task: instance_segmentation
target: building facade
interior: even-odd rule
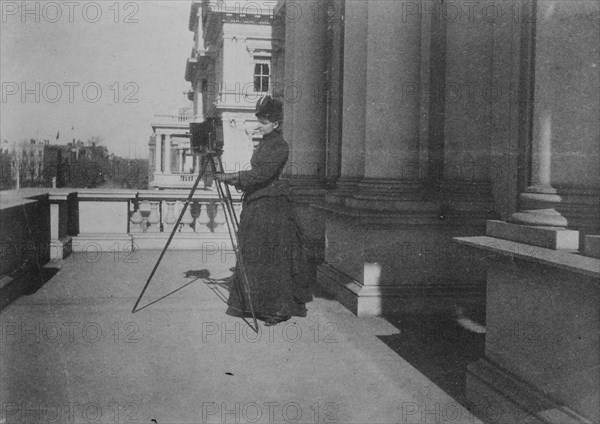
[[[0,152],[6,159],[6,174],[7,180],[13,180],[18,185],[22,183],[29,186],[43,185],[44,181],[44,174],[45,150],[49,144],[49,140],[37,141],[33,139],[16,142],[10,142],[4,139],[0,148]]]
[[[480,305],[487,310],[487,327],[506,332],[486,336],[486,357],[471,366],[466,388],[469,399],[490,422],[548,422],[598,422],[599,311],[598,258],[600,164],[599,87],[599,4],[592,1],[447,2],[443,1],[352,1],[337,0],[306,2],[280,0],[274,12],[274,33],[283,35],[283,48],[276,51],[274,74],[282,85],[274,94],[285,102],[284,138],[291,144],[289,175],[294,187],[307,234],[324,249],[318,271],[319,284],[358,315],[401,313],[451,313],[455,309]],[[513,331],[525,322],[537,329],[537,339],[526,346]],[[493,406],[503,410],[494,418]]]

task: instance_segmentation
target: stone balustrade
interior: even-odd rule
[[[129,221],[129,233],[156,233],[171,232],[178,218],[186,200],[156,200],[139,198],[131,202]],[[223,208],[218,199],[195,199],[190,202],[183,216],[176,232],[185,233],[221,233],[228,230],[224,227],[225,221]]]
[[[173,229],[189,194],[187,190],[144,191],[87,189],[29,189],[19,191],[3,192],[2,200],[3,206],[9,207],[8,198],[12,202],[19,200],[28,203],[43,203],[47,206],[42,215],[36,214],[34,222],[40,223],[49,222],[50,228],[47,241],[39,240],[39,250],[50,253],[49,260],[63,259],[73,252],[82,252],[94,256],[101,252],[114,251],[127,251],[147,249],[162,249]],[[214,190],[197,190],[178,225],[169,248],[175,250],[186,249],[231,250],[231,244],[222,204]],[[241,205],[238,197],[235,201],[238,217]]]

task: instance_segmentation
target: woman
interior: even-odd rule
[[[266,96],[257,102],[256,113],[259,123],[258,129],[263,137],[252,155],[250,170],[231,173],[217,173],[214,178],[244,191],[238,236],[239,244],[250,289],[250,295],[256,315],[269,326],[288,320],[292,316],[306,316],[306,302],[312,301],[311,284],[311,275],[305,255],[302,249],[299,229],[289,191],[288,183],[279,179],[289,155],[289,147],[280,134],[283,117],[283,107],[281,102]],[[229,297],[227,314],[235,316],[249,316],[251,312],[240,268],[238,262]]]

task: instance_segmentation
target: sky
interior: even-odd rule
[[[184,93],[192,87],[184,78],[186,59],[190,56],[193,45],[193,33],[188,28],[191,0],[135,1],[1,1],[0,42],[0,77],[2,85],[2,96],[0,106],[0,139],[11,142],[26,139],[49,139],[52,144],[65,144],[74,138],[84,141],[98,135],[109,150],[118,156],[148,158],[148,138],[152,133],[151,124],[157,114],[176,115],[179,108],[190,104]]]

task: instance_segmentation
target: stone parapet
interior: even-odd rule
[[[597,372],[600,361],[600,260],[567,251],[551,249],[487,236],[455,238],[458,243],[491,253],[488,257],[486,312],[486,330],[485,357],[469,366],[467,381],[467,398],[486,422],[494,423],[527,422],[545,424],[594,423],[600,420],[600,409],[597,401],[600,394],[600,378]]]

